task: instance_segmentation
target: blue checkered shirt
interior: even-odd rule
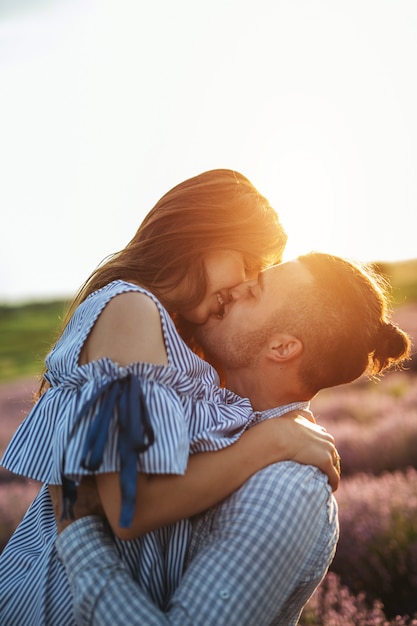
[[[75,522],[64,531],[56,542],[57,551],[67,571],[73,597],[76,620],[80,625],[114,626],[120,624],[155,626],[290,626],[297,623],[303,607],[324,576],[333,558],[338,537],[337,506],[326,477],[316,468],[288,461],[269,466],[253,476],[227,500],[194,519],[187,564],[181,583],[172,596],[166,611],[161,611],[133,580],[130,573],[117,554],[112,538],[100,518],[88,517]]]

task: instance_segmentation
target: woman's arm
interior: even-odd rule
[[[267,465],[284,460],[291,460],[304,464],[314,465],[325,473],[333,490],[337,489],[341,477],[333,464],[335,449],[333,437],[322,428],[296,412],[292,412],[280,417],[264,421],[242,434],[239,440],[223,450],[195,454],[190,457],[185,475],[153,475],[139,474],[137,479],[136,512],[132,525],[129,529],[119,527],[121,504],[119,473],[100,474],[95,477],[84,477],[79,487],[75,510],[76,519],[88,515],[102,515],[106,516],[115,534],[122,539],[131,539],[172,522],[192,516],[223,500],[242,485],[248,478]],[[61,519],[62,507],[62,495],[60,486],[49,486],[58,527],[61,532],[71,521]]]
[[[220,451],[199,453],[191,455],[185,475],[154,475],[139,474],[137,480],[136,511],[131,527],[126,529],[119,526],[121,503],[119,473],[100,474],[96,476],[97,487],[106,516],[116,536],[122,539],[131,539],[163,526],[194,515],[223,500],[245,483],[248,478],[267,465],[284,460],[291,460],[320,467],[328,476],[333,489],[338,487],[339,476],[333,465],[334,440],[325,430],[295,412],[285,416],[264,421],[244,433],[237,442]]]

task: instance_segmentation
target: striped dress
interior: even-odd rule
[[[0,625],[5,626],[75,625],[68,581],[55,549],[56,526],[47,484],[63,484],[69,494],[84,475],[100,472],[120,472],[123,497],[122,514],[128,525],[134,508],[136,472],[184,474],[189,454],[224,448],[237,440],[253,416],[249,401],[219,387],[217,375],[213,368],[194,354],[180,338],[168,313],[151,293],[135,285],[122,281],[114,281],[91,295],[78,307],[60,339],[46,359],[48,390],[37,403],[14,435],[2,459],[2,465],[13,472],[43,482],[43,486],[0,557]],[[107,358],[79,366],[78,361],[82,347],[96,320],[108,302],[117,295],[129,291],[144,293],[155,302],[159,310],[168,359],[168,367],[137,362],[123,368]],[[184,520],[131,541],[116,541],[119,553],[135,579],[162,610],[165,606],[181,578],[191,530],[190,521]]]

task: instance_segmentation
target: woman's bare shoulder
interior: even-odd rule
[[[90,361],[108,357],[123,366],[127,365],[133,362],[146,362],[158,364],[167,364],[167,358],[159,311],[156,304],[150,297],[143,293],[133,291],[119,294],[110,300],[98,318],[85,344],[85,360]]]

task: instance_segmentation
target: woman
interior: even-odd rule
[[[4,552],[0,562],[0,615],[4,624],[74,623],[68,584],[54,549],[56,525],[46,484],[62,484],[69,511],[82,477],[94,474],[101,494],[116,480],[120,494],[106,516],[120,520],[112,524],[119,539],[119,550],[137,580],[162,607],[179,581],[189,535],[189,517],[224,499],[258,470],[278,460],[291,459],[321,467],[335,487],[339,478],[331,462],[335,450],[331,436],[321,431],[302,428],[297,420],[269,420],[246,431],[252,415],[250,403],[219,387],[216,371],[192,352],[177,333],[171,317],[175,317],[180,328],[187,326],[187,341],[193,343],[193,329],[213,315],[221,315],[231,287],[256,275],[262,268],[279,262],[287,238],[273,209],[245,177],[230,170],[214,170],[189,179],[164,195],[143,222],[131,242],[92,274],[76,297],[61,335],[46,360],[45,380],[50,385],[8,446],[3,462],[7,468],[45,483]]]

